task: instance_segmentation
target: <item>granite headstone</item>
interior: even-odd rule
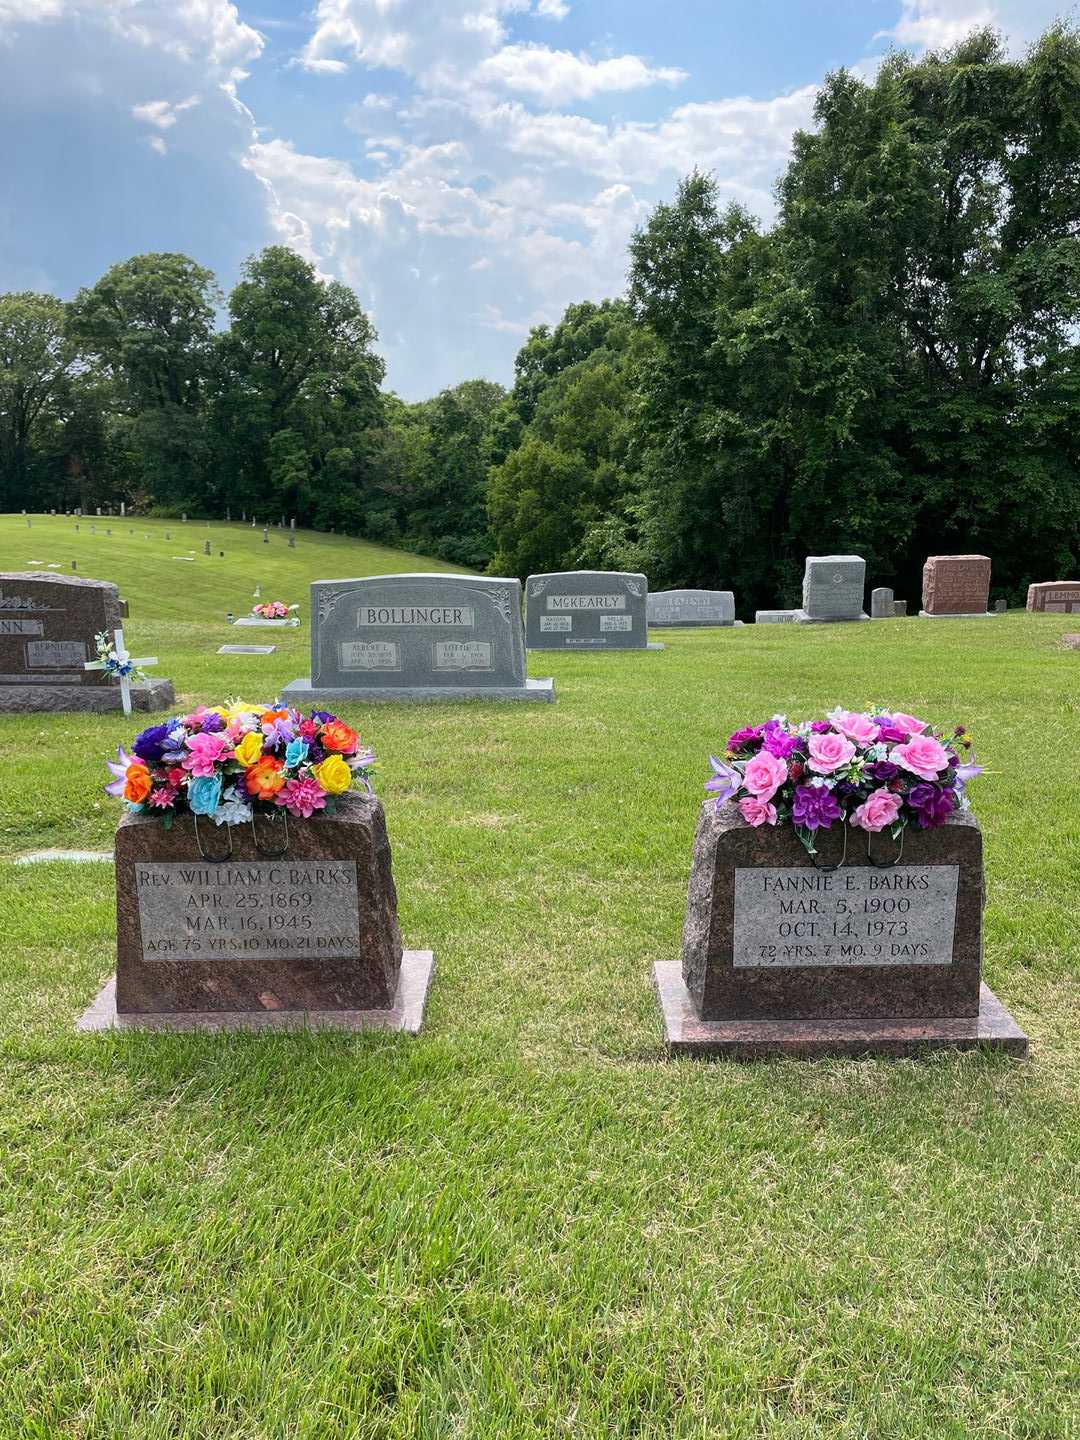
[[[696,589],[674,589],[665,591],[648,591],[646,612],[648,626],[674,628],[729,627],[736,623],[733,592]]]
[[[869,620],[863,609],[865,578],[865,562],[862,557],[851,555],[807,556],[805,563],[801,608],[796,611],[795,619],[799,623],[827,623]]]
[[[895,600],[893,606],[894,616],[898,618],[906,618],[907,614],[907,600]]]
[[[753,828],[731,806],[719,809],[710,801],[703,806],[695,840],[681,963],[663,961],[655,967],[670,1046],[676,1051],[730,1054],[908,1054],[925,1047],[986,1045],[1026,1054],[1027,1040],[981,979],[984,886],[981,831],[971,814],[957,815],[939,829],[907,832],[898,864],[892,838],[875,836],[865,850],[849,838],[846,861],[837,868],[816,868],[790,825]]]
[[[871,619],[895,618],[894,599],[894,593],[892,589],[887,587],[877,587],[871,593]]]
[[[82,669],[97,657],[96,636],[101,633],[111,634],[121,626],[125,608],[113,583],[79,577],[18,572],[0,573],[0,712],[88,711],[105,712],[122,709],[121,691],[115,681],[103,672]],[[155,679],[131,685],[132,703],[139,711],[170,707],[175,697],[169,680]]]
[[[1072,581],[1040,582],[1029,585],[1027,596],[1026,609],[1033,613],[1080,613],[1080,580]]]
[[[311,587],[311,677],[288,684],[282,696],[303,709],[313,700],[333,701],[494,699],[524,701],[553,701],[553,681],[527,679],[521,617],[521,587],[516,579],[433,573],[414,573],[314,582]]]
[[[116,832],[117,972],[81,1020],[79,1028],[295,1028],[306,1025],[418,1030],[433,965],[431,952],[403,952],[383,808],[374,796],[342,795],[335,813],[282,824],[280,818],[258,817],[253,825],[196,828],[196,816],[183,815],[166,831],[156,816],[128,813]]]
[[[649,645],[647,638],[647,578],[640,573],[582,570],[529,575],[526,584],[526,643],[529,650],[633,650],[664,648],[658,645]]]
[[[923,568],[922,608],[919,613],[921,618],[981,618],[994,613],[987,610],[991,572],[990,557],[974,554],[928,557]]]

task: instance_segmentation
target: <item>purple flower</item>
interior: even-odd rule
[[[917,817],[915,823],[918,828],[935,828],[945,823],[956,806],[956,798],[953,791],[943,789],[933,784],[924,782],[913,786],[907,796],[907,802],[916,812]]]
[[[107,768],[117,778],[104,788],[106,793],[114,797],[122,797],[124,793],[127,767],[132,763],[134,757],[126,753],[121,745],[117,747],[118,762],[106,761]]]
[[[956,775],[958,786],[962,790],[967,781],[982,773],[984,768],[974,763],[973,755],[970,763],[962,763],[957,766]]]
[[[225,718],[215,711],[207,714],[203,718],[201,728],[202,733],[216,733],[225,729],[227,725]]]
[[[338,717],[330,712],[322,711],[313,711],[310,718],[321,723],[335,722]]]
[[[763,727],[745,727],[735,732],[728,738],[727,747],[730,751],[734,752],[750,745],[761,738]]]
[[[802,749],[804,743],[801,736],[788,734],[776,721],[770,721],[765,725],[763,735],[763,748],[769,753],[782,760],[787,760],[797,751]]]
[[[879,731],[878,735],[879,741],[887,743],[900,744],[907,738],[907,732],[894,725],[883,717],[878,717]]]
[[[792,815],[792,820],[795,825],[814,831],[820,828],[828,828],[833,821],[840,818],[842,810],[831,792],[826,786],[800,785],[795,787]]]
[[[714,776],[705,782],[706,791],[716,795],[716,809],[732,798],[741,786],[743,777],[738,771],[710,755],[709,760],[714,772]]]
[[[160,762],[167,747],[168,737],[174,721],[151,726],[144,730],[136,737],[132,747],[134,753],[149,766]]]
[[[830,723],[823,721],[814,721],[811,726],[812,733],[819,734],[825,734],[831,732],[833,727]]]
[[[866,767],[866,773],[875,780],[885,784],[894,779],[899,772],[897,766],[888,761],[878,761]]]

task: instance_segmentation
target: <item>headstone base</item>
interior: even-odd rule
[[[930,612],[920,609],[918,618],[941,619],[965,619],[994,618],[999,612],[983,612],[945,613]]]
[[[236,626],[258,628],[278,628],[297,627],[301,623],[298,618],[269,619],[265,618],[248,616],[238,618],[233,622]]]
[[[1023,1058],[1028,1052],[1028,1038],[987,985],[981,984],[978,1016],[952,1018],[836,1019],[789,1020],[767,1019],[702,1020],[697,1016],[690,993],[683,981],[679,962],[656,962],[654,977],[664,1021],[666,1042],[671,1055],[704,1056],[751,1059],[779,1056],[802,1058],[877,1056],[898,1058],[918,1055],[921,1051],[947,1049],[987,1049]]]
[[[811,616],[803,609],[797,609],[794,613],[794,622],[801,624],[823,624],[846,623],[869,621],[870,617],[867,613],[863,612],[856,616]]]
[[[7,685],[0,687],[0,713],[32,713],[65,712],[109,713],[123,711],[120,686],[88,686],[36,684],[32,685]],[[131,698],[133,710],[151,712],[169,709],[176,703],[173,683],[165,678],[131,684]]]
[[[313,701],[323,702],[368,704],[377,702],[396,703],[437,702],[469,700],[519,701],[551,703],[555,701],[555,687],[553,678],[535,679],[527,678],[524,687],[467,685],[439,687],[429,686],[331,688],[313,687],[310,679],[297,679],[284,687],[280,695],[283,703],[305,710]]]
[[[649,642],[644,645],[608,647],[593,642],[588,641],[575,645],[561,645],[527,644],[526,649],[532,653],[591,654],[602,654],[606,653],[627,654],[640,653],[644,650],[661,651],[666,648],[664,642]]]
[[[798,612],[794,610],[770,609],[768,610],[759,610],[755,612],[755,624],[770,624],[793,623]]]
[[[320,1011],[274,1010],[251,1012],[116,1013],[116,976],[112,976],[76,1024],[76,1029],[83,1032],[111,1030],[211,1032],[223,1031],[380,1030],[419,1033],[435,964],[432,951],[403,951],[395,1002],[390,1009]]]

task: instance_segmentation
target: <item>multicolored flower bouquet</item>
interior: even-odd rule
[[[191,714],[148,727],[135,738],[130,755],[119,746],[117,762],[106,762],[115,779],[105,789],[108,794],[125,800],[132,811],[156,810],[167,826],[181,812],[210,818],[217,826],[252,821],[257,810],[270,814],[283,807],[289,816],[308,818],[318,811],[333,814],[336,799],[355,785],[372,794],[369,776],[375,763],[372,751],[361,745],[357,733],[330,711],[314,711],[308,718],[296,709],[232,702],[224,706],[200,707]]]
[[[105,673],[118,679],[125,676],[137,681],[147,679],[146,675],[132,660],[130,655],[120,656],[117,651],[114,640],[105,631],[94,635],[98,662]]]
[[[252,616],[264,619],[287,619],[292,612],[298,611],[299,604],[288,606],[283,602],[278,601],[270,601],[257,604],[252,608]]]
[[[969,809],[965,783],[983,771],[974,761],[971,739],[963,725],[946,734],[911,715],[894,711],[851,712],[838,707],[821,720],[792,724],[783,715],[731,734],[722,760],[709,756],[714,773],[704,787],[716,797],[716,807],[733,802],[749,826],[773,825],[790,820],[807,851],[814,857],[816,832],[846,822],[872,835],[886,829],[897,840],[907,826],[926,830],[944,824],[954,812]]]

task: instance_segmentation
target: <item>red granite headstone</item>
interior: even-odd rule
[[[970,616],[987,614],[991,567],[991,558],[981,555],[929,556],[923,567],[923,602],[922,613],[926,616]]]
[[[1028,591],[1026,607],[1029,612],[1038,613],[1080,613],[1080,580],[1068,581],[1044,582],[1030,584]]]

